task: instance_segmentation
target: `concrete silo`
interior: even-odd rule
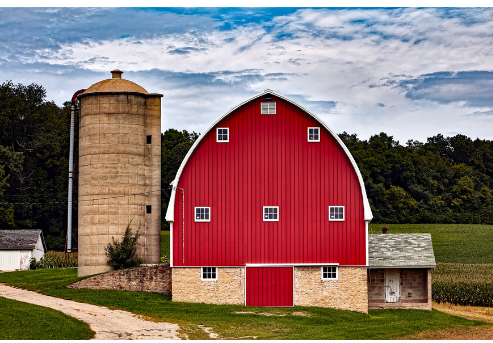
[[[78,277],[109,271],[104,249],[114,238],[120,241],[130,220],[134,234],[139,224],[141,236],[137,253],[146,264],[158,263],[160,258],[161,194],[161,94],[150,94],[136,83],[122,79],[120,70],[113,70],[111,79],[104,80],[93,85],[80,95],[79,146],[78,245]]]

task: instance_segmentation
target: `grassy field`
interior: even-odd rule
[[[0,297],[0,340],[74,340],[91,339],[95,333],[90,329],[89,325],[55,310],[48,308],[17,301]]]
[[[311,307],[277,308],[266,308],[246,307],[239,305],[217,305],[195,304],[171,302],[168,296],[162,294],[121,291],[109,291],[66,289],[65,286],[77,280],[76,269],[42,269],[44,270],[12,272],[0,274],[0,281],[19,287],[38,291],[45,294],[82,302],[122,309],[160,321],[165,321],[179,324],[189,338],[206,339],[207,335],[198,325],[210,327],[222,338],[236,339],[243,338],[276,339],[394,339],[415,334],[424,330],[437,330],[455,327],[469,328],[490,325],[479,321],[470,321],[437,311],[401,310],[380,310],[370,311],[369,315],[339,310]]]
[[[468,264],[493,264],[493,225],[467,224],[369,224],[369,233],[382,233],[381,226],[388,226],[388,233],[429,233],[431,234],[435,256],[437,262]]]
[[[170,231],[161,231],[161,240],[160,244],[161,250],[161,256],[165,255],[169,257],[170,257]]]

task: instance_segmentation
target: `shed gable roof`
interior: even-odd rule
[[[427,267],[432,268],[436,267],[435,257],[430,233],[420,233],[418,234],[370,234],[368,239],[369,247],[369,268],[382,268],[386,267],[395,268],[406,267],[423,268]]]
[[[42,230],[0,230],[0,249],[5,250],[30,250],[34,249],[39,238],[42,234]],[[44,240],[43,245],[44,247]]]
[[[349,151],[338,135],[333,132],[321,119],[294,101],[280,94],[276,93],[269,89],[268,89],[263,92],[256,95],[233,107],[226,113],[219,118],[208,128],[202,133],[189,150],[182,162],[178,170],[174,180],[170,183],[172,190],[170,200],[165,219],[170,222],[174,222],[174,210],[176,191],[177,186],[184,168],[196,148],[204,138],[219,122],[242,106],[254,100],[267,95],[271,95],[279,98],[294,105],[319,122],[332,136],[343,149],[351,163],[359,181],[360,187],[362,193],[364,213],[364,221],[370,221],[373,217],[370,205],[367,196],[362,176],[360,171],[354,159]]]

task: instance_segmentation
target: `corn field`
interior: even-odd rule
[[[437,263],[437,267],[432,271],[432,294],[433,300],[439,303],[451,303],[457,305],[482,306],[493,307],[493,264],[469,264],[447,263]]]

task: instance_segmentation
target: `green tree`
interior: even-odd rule
[[[65,240],[68,164],[70,109],[67,102],[62,109],[52,102],[46,100],[46,91],[42,86],[34,84],[27,86],[6,81],[0,87],[0,144],[13,153],[21,152],[23,156],[21,167],[10,173],[8,188],[5,192],[5,198],[15,199],[14,212],[14,223],[16,228],[23,229],[42,229],[49,249],[63,250]],[[74,223],[77,222],[77,209],[75,205],[74,210]]]
[[[200,135],[194,132],[190,133],[188,131],[184,130],[180,132],[174,129],[169,129],[161,135],[162,149],[162,189],[162,229],[169,229],[169,224],[165,221],[165,217],[171,194],[170,184],[174,179],[179,168],[182,162],[189,150],[198,138]]]
[[[10,172],[20,172],[22,167],[23,157],[22,153],[16,153],[7,148],[0,145],[0,227],[10,229],[15,228],[14,213],[14,207],[11,203],[15,202],[15,198],[11,197],[5,197],[4,194],[9,187],[9,180]]]

